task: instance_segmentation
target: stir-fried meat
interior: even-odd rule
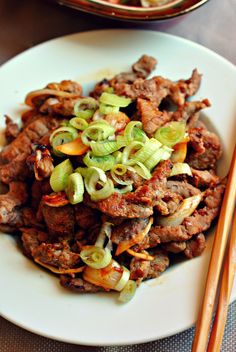
[[[53,236],[54,237],[64,237],[73,235],[74,231],[75,223],[75,219],[73,207],[70,205],[68,205],[60,207],[51,207],[47,205],[42,201],[41,200],[40,208],[42,212],[43,218],[46,224],[49,234]]]
[[[96,202],[92,202],[89,198],[85,198],[85,204],[93,208],[96,208],[102,212],[113,217],[134,218],[146,218],[153,214],[153,206],[157,204],[160,199],[164,196],[163,187],[166,181],[166,179],[171,173],[172,164],[169,160],[160,162],[154,171],[151,179],[146,181],[143,186],[140,187],[134,192],[123,194],[114,193],[109,197],[103,200]]]
[[[144,80],[140,78],[135,81],[131,84],[125,83],[117,83],[113,86],[116,94],[121,95],[127,96],[133,100],[140,98],[149,100],[153,101],[156,105],[158,107],[163,99],[168,96],[173,102],[179,106],[184,104],[186,98],[195,94],[199,87],[200,86],[201,76],[196,70],[194,70],[191,77],[186,80],[180,80],[176,82],[172,82],[171,80],[158,76],[152,78],[148,80]]]
[[[174,103],[178,105],[179,106],[183,105],[185,103],[185,99],[189,97],[194,95],[198,90],[200,86],[201,81],[201,77],[202,75],[196,70],[198,69],[194,69],[190,78],[186,80],[180,80],[173,84],[172,85],[170,89],[170,96]]]
[[[74,114],[74,106],[75,104],[78,100],[78,98],[71,99],[65,98],[48,98],[40,107],[40,112],[43,113],[54,115],[59,115],[67,117],[73,116]]]
[[[208,99],[205,99],[201,101],[196,101],[186,102],[182,105],[173,113],[172,118],[173,120],[178,121],[183,121],[188,122],[188,127],[189,127],[194,125],[198,119],[199,113],[199,111],[205,108],[210,106],[210,103]]]
[[[61,275],[60,278],[60,282],[63,287],[71,289],[73,291],[81,293],[95,293],[100,291],[104,291],[105,290],[101,287],[90,283],[81,278],[72,278],[65,275]]]
[[[100,215],[99,212],[94,209],[92,209],[82,204],[77,204],[75,207],[75,216],[76,224],[80,227],[86,230],[89,229],[98,223],[99,223],[100,219]]]
[[[31,187],[31,206],[35,209],[37,209],[43,195],[50,194],[52,191],[49,181],[49,179],[45,179],[41,181],[34,180]]]
[[[22,210],[22,217],[24,226],[27,227],[33,228],[33,227],[37,229],[44,229],[44,224],[41,222],[37,220],[36,211],[34,210],[30,207],[24,207]]]
[[[49,151],[46,146],[42,145],[36,147],[35,151],[27,158],[26,162],[28,166],[34,170],[35,179],[40,181],[45,178],[48,178],[51,174],[54,168],[53,164],[53,160]]]
[[[217,160],[219,159],[222,153],[222,150],[219,138],[215,133],[207,131],[206,129],[201,127],[202,128],[195,128],[189,131],[190,143],[189,141],[190,149],[187,155],[186,162],[190,164],[191,167],[202,170],[209,169],[215,169]]]
[[[17,136],[19,134],[20,130],[18,124],[13,122],[11,118],[10,117],[6,115],[5,118],[6,129],[5,130],[5,136],[8,143],[12,142]]]
[[[32,174],[26,163],[27,154],[26,153],[22,153],[22,154],[17,155],[13,160],[6,164],[0,165],[0,180],[5,183],[8,184],[12,182],[13,181],[23,181],[32,176]]]
[[[154,260],[152,261],[143,260],[135,257],[131,260],[130,269],[130,278],[134,280],[138,280],[139,282],[144,279],[149,279],[158,277],[169,265],[169,259],[165,251],[159,250],[157,250],[154,255]]]
[[[82,86],[78,83],[74,81],[68,80],[63,80],[59,83],[50,83],[45,87],[47,88],[55,90],[62,91],[70,93],[76,94],[79,96],[83,95],[82,94]]]
[[[200,256],[204,250],[205,250],[206,246],[205,236],[201,233],[194,237],[190,240],[186,242],[186,248],[184,251],[185,256],[190,259],[194,257]]]
[[[110,80],[110,84],[113,88],[116,84],[129,84],[133,83],[136,79],[140,78],[144,79],[155,69],[157,62],[157,60],[151,56],[143,55],[137,62],[132,65],[132,71],[119,73],[119,74],[114,77]]]
[[[88,196],[84,198],[85,204],[93,208],[97,209],[106,214],[113,217],[132,218],[144,218],[148,217],[153,214],[153,210],[151,206],[147,206],[147,202],[140,203],[136,203],[127,199],[123,194],[113,193],[111,196],[103,200],[96,202],[92,202]]]
[[[107,79],[103,79],[103,80],[97,83],[94,88],[92,92],[90,92],[90,96],[96,99],[100,99],[99,98],[103,92],[105,92],[110,86],[109,81]]]
[[[147,226],[149,221],[148,217],[147,219],[134,219],[125,221],[119,225],[114,227],[112,230],[112,234],[111,239],[114,243],[118,244],[121,242],[134,238],[139,234],[144,231],[144,230]]]
[[[24,254],[31,258],[32,258],[32,252],[37,249],[37,248],[40,244],[41,243],[47,241],[48,237],[48,234],[44,232],[34,228],[21,228],[22,234],[22,238],[21,236],[24,252]]]
[[[179,253],[185,250],[186,248],[186,243],[188,243],[184,241],[180,242],[176,242],[172,241],[174,242],[164,243],[162,246],[167,252],[176,253],[174,254]]]
[[[66,241],[62,241],[64,242],[56,243],[52,243],[54,244],[42,242],[39,246],[33,248],[31,252],[33,258],[38,261],[45,264],[51,265],[60,269],[63,268],[63,269],[67,269],[72,268],[78,264],[80,260],[79,255],[78,253],[72,252],[70,247]]]
[[[156,59],[150,56],[146,55],[142,55],[140,59],[135,63],[132,66],[132,68],[133,72],[137,74],[137,77],[140,77],[145,79],[156,67],[157,61]]]
[[[14,159],[19,155],[24,153],[27,155],[31,155],[33,143],[38,143],[39,139],[49,132],[51,130],[59,126],[59,120],[55,119],[50,116],[41,116],[35,120],[27,125],[14,141],[5,147],[1,153],[0,157],[3,162],[10,162]]]
[[[184,181],[173,181],[169,180],[168,182],[167,180],[167,188],[171,190],[171,192],[179,194],[180,196],[184,198],[188,198],[197,194],[201,193],[201,191],[199,189]]]
[[[23,224],[22,216],[20,207],[24,205],[27,201],[28,197],[27,185],[22,182],[10,182],[9,189],[8,193],[0,195],[0,224],[6,224],[12,227],[17,227]]]
[[[197,170],[193,168],[191,168],[192,173],[192,177],[190,181],[192,183],[197,187],[210,187],[220,182],[220,178],[212,171],[202,170]]]
[[[152,101],[147,100],[139,98],[138,97],[137,103],[137,107],[139,112],[141,116],[142,126],[143,130],[150,136],[152,136],[157,129],[164,125],[172,119],[172,113],[165,111],[160,111]]]
[[[153,226],[150,231],[145,237],[142,243],[136,246],[136,250],[140,250],[154,247],[161,243],[176,241],[185,241],[190,239],[191,237],[209,229],[213,220],[218,216],[220,206],[225,186],[220,184],[213,188],[206,189],[203,200],[204,207],[199,209],[195,210],[191,216],[185,218],[182,224],[177,226]]]

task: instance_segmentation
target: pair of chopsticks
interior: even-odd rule
[[[221,209],[214,241],[208,272],[204,297],[202,305],[196,326],[195,334],[192,347],[192,352],[220,352],[227,316],[228,306],[236,269],[236,210],[234,212],[236,195],[236,147],[235,147],[231,163],[223,201]],[[216,299],[217,290],[220,285],[220,291],[215,318],[214,320],[210,338],[209,339],[210,327]],[[231,228],[231,234],[226,255],[225,255],[228,239],[228,235]],[[224,256],[225,261],[223,266]],[[233,216],[233,225],[232,223]],[[221,275],[221,283],[220,282]]]

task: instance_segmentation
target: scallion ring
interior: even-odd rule
[[[118,95],[106,92],[103,92],[99,99],[99,102],[108,105],[118,107],[126,107],[131,103],[131,99],[129,98],[118,96]]]
[[[186,123],[182,121],[173,121],[168,124],[158,129],[155,134],[155,138],[161,142],[163,144],[169,147],[171,147],[178,143],[184,138],[186,127]]]
[[[102,156],[95,156],[90,153],[92,152],[87,152],[87,153],[83,159],[84,164],[88,167],[93,167],[91,166],[97,167],[103,170],[103,171],[107,171],[111,169],[112,169],[115,164],[116,161],[114,156],[110,155]]]
[[[133,280],[128,280],[127,284],[126,284],[121,292],[120,292],[118,300],[123,303],[126,303],[130,301],[134,296],[136,291],[137,285],[135,281]]]
[[[77,117],[84,119],[89,119],[92,117],[98,106],[98,102],[93,98],[89,97],[87,98],[83,98],[78,100],[74,106],[74,115]]]
[[[88,127],[88,123],[85,119],[77,117],[73,117],[75,118],[72,118],[69,122],[71,126],[77,129],[82,131],[86,129]]]
[[[72,204],[76,204],[81,202],[83,201],[84,187],[83,179],[80,173],[73,173],[69,175],[67,185],[65,191],[70,203]]]
[[[82,261],[90,267],[96,269],[100,269],[104,268],[110,264],[112,258],[111,253],[107,248],[103,248],[95,246],[85,246],[80,253],[80,257]]]
[[[51,187],[54,192],[59,192],[65,190],[66,186],[67,186],[68,180],[69,175],[73,173],[73,168],[71,163],[69,159],[66,159],[61,163],[56,166],[53,171],[50,177],[50,183]]]

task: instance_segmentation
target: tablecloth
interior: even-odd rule
[[[215,51],[235,64],[236,60],[236,0],[210,0],[206,5],[187,15],[166,22],[141,24],[116,21],[78,12],[43,0],[0,0],[0,63],[3,63],[15,55],[43,41],[66,34],[88,30],[106,28],[135,28],[157,30],[175,34],[195,41]],[[194,332],[193,328],[171,337],[144,344],[128,346],[94,347],[79,346],[51,340],[28,332],[12,324],[0,317],[0,352],[85,352],[89,351],[100,352],[139,352],[143,351],[152,352],[190,352]],[[236,352],[236,302],[230,306],[222,350],[226,352]]]

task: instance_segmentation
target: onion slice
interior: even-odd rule
[[[140,259],[152,261],[153,259],[154,261],[154,257],[144,252],[136,252],[131,249],[127,249],[126,252],[132,256]]]
[[[199,204],[202,198],[202,194],[198,194],[191,197],[184,199],[183,201],[175,213],[169,216],[161,216],[157,218],[157,221],[158,225],[165,226],[177,226],[181,224],[185,218],[191,215],[197,207]]]

